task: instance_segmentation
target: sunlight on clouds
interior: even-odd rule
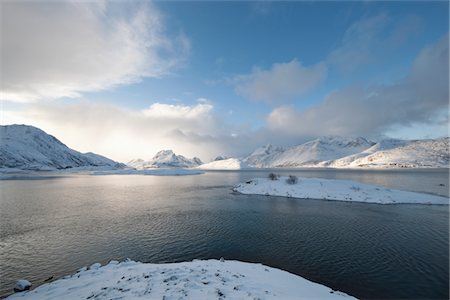
[[[134,158],[150,159],[157,151],[164,149],[170,149],[187,156],[198,156],[209,159],[212,147],[217,150],[214,146],[205,147],[204,142],[174,138],[174,131],[187,132],[195,132],[200,136],[211,136],[221,132],[218,122],[213,115],[213,105],[208,103],[198,103],[192,106],[182,105],[172,105],[161,103],[156,103],[144,110],[130,110],[107,104],[92,103],[84,101],[70,104],[63,104],[58,102],[46,103],[26,104],[21,110],[3,110],[1,124],[26,124],[38,127],[60,139],[70,147],[82,152],[95,152],[125,162]]]
[[[213,107],[211,104],[204,103],[200,103],[194,106],[174,105],[159,103],[153,103],[148,109],[144,109],[143,112],[145,116],[156,118],[166,118],[177,119],[175,118],[186,119],[207,118]]]
[[[161,77],[183,61],[190,49],[190,41],[184,34],[170,38],[165,35],[163,18],[157,9],[149,2],[127,3],[105,1],[101,2],[10,2],[1,3],[2,28],[1,26],[2,46],[1,60],[2,64],[1,99],[19,102],[30,102],[42,99],[53,99],[61,97],[78,97],[82,92],[103,90],[115,86],[139,81],[143,77]]]

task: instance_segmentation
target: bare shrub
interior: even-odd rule
[[[270,173],[268,176],[270,180],[278,180],[279,177],[280,176],[274,173]]]
[[[290,176],[286,179],[286,183],[291,185],[299,183],[298,182],[298,180],[297,176],[293,175],[288,175]]]
[[[354,191],[360,191],[360,187],[356,186],[351,186],[350,189]]]

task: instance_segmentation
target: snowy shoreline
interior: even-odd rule
[[[97,263],[88,268],[82,268],[75,275],[66,276],[53,282],[44,284],[33,290],[14,294],[6,299],[109,299],[114,298],[127,299],[131,298],[160,299],[292,299],[356,299],[344,293],[336,291],[288,272],[259,264],[236,261],[228,261],[222,260],[195,260],[191,262],[160,264],[150,264],[131,261],[118,262],[114,260],[102,267]]]
[[[366,184],[348,180],[334,180],[314,178],[298,178],[298,182],[291,184],[287,183],[288,177],[280,177],[274,180],[267,178],[257,178],[241,183],[233,187],[233,191],[243,194],[247,194],[275,196],[304,199],[331,200],[336,201],[357,202],[383,204],[432,204],[449,205],[449,198],[435,195],[420,193],[403,191]]]

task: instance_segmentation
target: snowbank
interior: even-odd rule
[[[421,204],[440,204],[449,205],[449,199],[444,197],[427,194],[418,193],[389,189],[357,182],[344,180],[332,180],[313,178],[298,178],[298,183],[289,185],[286,181],[288,177],[281,177],[277,180],[271,180],[268,178],[258,178],[239,184],[232,189],[235,191],[244,194],[251,194],[281,196],[308,199],[317,199],[358,202],[386,204],[406,203]]]
[[[205,173],[198,170],[176,168],[156,168],[152,169],[147,169],[141,170],[129,169],[115,170],[101,171],[97,171],[90,174],[92,175],[143,175],[166,176],[171,176],[192,175],[196,175]]]
[[[146,264],[130,261],[120,263],[113,261],[102,267],[97,264],[92,265],[90,269],[83,268],[76,274],[41,286],[31,291],[14,294],[7,299],[135,299],[139,298],[152,299],[284,299],[356,299],[343,293],[334,291],[329,288],[284,271],[259,264],[244,263],[237,261],[228,261],[208,260],[179,263],[163,264]]]
[[[196,168],[204,170],[238,170],[247,168],[247,167],[241,160],[234,158],[228,158],[230,159],[225,159],[221,160],[213,161],[209,163],[203,164],[197,167]]]

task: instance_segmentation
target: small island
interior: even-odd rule
[[[418,204],[434,204],[449,205],[449,199],[445,197],[435,195],[397,190],[366,184],[348,180],[333,180],[317,178],[297,178],[296,176],[282,177],[271,173],[268,178],[256,178],[236,185],[233,190],[242,194],[247,194],[288,197],[293,198],[330,200],[341,201],[370,203],[385,204],[397,204],[401,203]]]

